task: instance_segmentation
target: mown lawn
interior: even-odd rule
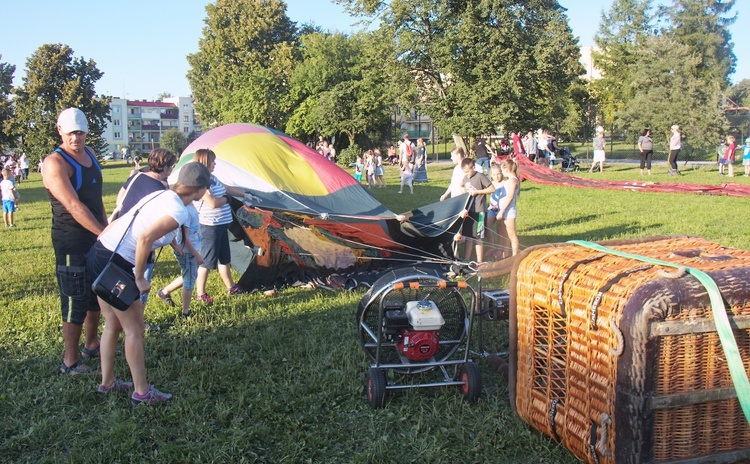
[[[368,363],[357,339],[354,315],[362,292],[284,289],[271,299],[259,294],[229,298],[215,275],[210,278],[209,292],[216,296],[213,307],[195,306],[196,316],[188,320],[179,319],[178,309],[151,300],[146,311],[148,321],[161,329],[146,335],[148,376],[160,388],[176,395],[171,405],[131,408],[126,396],[101,399],[93,395],[98,379],[57,376],[62,350],[60,319],[49,236],[50,210],[38,173],[18,187],[23,196],[16,229],[0,231],[2,243],[0,289],[0,457],[1,462],[198,462],[381,463],[516,462],[560,463],[575,461],[571,454],[518,419],[509,408],[506,381],[479,360],[484,382],[483,396],[477,404],[466,404],[454,388],[417,389],[388,395],[386,408],[374,411],[365,403],[364,386]],[[696,234],[737,248],[750,248],[748,199],[741,198],[574,189],[524,183],[519,201],[519,233],[522,246],[576,239],[597,240],[681,233]],[[447,185],[451,167],[448,163],[429,164],[430,183],[415,186],[415,195],[397,195],[397,173],[390,167],[387,173],[388,187],[371,192],[396,213],[437,200]],[[110,208],[128,169],[116,161],[105,167],[106,205]],[[170,252],[160,256],[153,288],[161,287],[179,271]],[[679,179],[686,182],[719,183],[727,180],[709,169],[692,169]],[[613,165],[597,177],[612,179],[638,178],[637,165]],[[124,358],[119,357],[116,368],[118,377],[130,378]],[[675,181],[662,169],[654,169],[653,181]],[[494,334],[503,334],[503,322],[485,325]],[[749,178],[739,177],[732,180],[746,184]]]

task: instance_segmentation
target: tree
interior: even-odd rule
[[[508,129],[552,124],[563,119],[570,103],[569,87],[583,71],[578,61],[579,51],[562,9],[557,1],[545,0],[512,1],[504,0],[472,0],[461,2],[438,0],[395,0],[388,2],[361,0],[340,0],[350,11],[362,15],[379,16],[381,28],[391,30],[395,41],[395,53],[391,59],[401,66],[411,79],[412,87],[403,98],[406,102],[416,94],[419,110],[430,115],[434,123],[444,130],[465,135],[494,132],[501,127]]]
[[[6,63],[0,62],[0,152],[4,151],[7,147],[14,145],[14,137],[10,130],[8,123],[13,113],[13,109],[9,98],[12,91],[12,87],[13,75],[15,71],[15,66]],[[0,59],[3,57],[0,54]]]
[[[722,94],[720,81],[707,82],[700,76],[699,65],[702,59],[700,55],[693,52],[690,46],[677,42],[675,38],[668,36],[657,36],[649,38],[641,52],[641,59],[636,62],[632,71],[631,85],[634,96],[629,102],[627,108],[619,113],[617,121],[622,127],[630,127],[637,131],[647,128],[651,128],[655,141],[668,142],[671,125],[678,124],[686,141],[683,145],[688,151],[692,148],[712,152],[719,137],[726,133],[727,125],[721,106]]]
[[[178,157],[179,157],[187,145],[186,139],[180,131],[176,128],[172,128],[162,134],[159,143],[160,147],[169,150]]]
[[[388,47],[379,32],[362,33],[349,36],[339,33],[334,34],[315,32],[300,37],[302,59],[291,75],[289,96],[294,100],[289,106],[293,108],[285,129],[287,133],[300,137],[316,133],[329,137],[344,133],[350,145],[354,144],[357,136],[368,132],[372,132],[386,125],[389,119],[389,88],[385,64],[389,54],[382,51]]]
[[[602,77],[592,82],[592,89],[603,113],[600,123],[609,126],[614,122],[618,113],[627,107],[628,103],[634,96],[634,87],[627,84],[631,83],[631,69],[642,59],[641,50],[647,40],[654,35],[654,24],[656,17],[653,11],[651,0],[614,0],[608,12],[601,15],[601,21],[595,40],[599,50],[592,55],[596,67],[601,71]]]
[[[671,21],[671,27],[669,33],[675,40],[688,46],[692,53],[696,53],[699,58],[697,65],[698,76],[707,82],[720,81],[723,87],[729,87],[729,76],[734,72],[737,60],[733,50],[732,36],[727,27],[736,21],[737,13],[730,17],[727,16],[734,6],[736,0],[673,0],[673,4],[669,9],[667,15]]]
[[[26,63],[26,73],[21,86],[14,89],[15,99],[15,114],[10,121],[11,131],[22,138],[22,147],[33,161],[44,156],[60,144],[60,137],[56,129],[56,118],[62,110],[68,107],[77,107],[87,115],[89,129],[86,143],[100,153],[106,150],[107,144],[101,136],[109,116],[109,98],[96,96],[95,84],[104,74],[96,68],[94,60],[86,60],[82,57],[73,59],[73,51],[69,46],[61,44],[46,44],[38,48]]]
[[[283,127],[288,110],[279,103],[284,100],[293,63],[295,24],[286,16],[286,4],[281,0],[218,0],[206,6],[207,16],[198,52],[187,56],[191,68],[187,76],[196,99],[196,108],[207,125],[241,122],[263,124],[275,127]]]

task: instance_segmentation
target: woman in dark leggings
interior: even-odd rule
[[[638,140],[638,146],[640,153],[640,175],[643,176],[645,167],[648,171],[648,175],[651,175],[651,170],[653,147],[653,142],[651,137],[651,133],[649,129],[644,129],[641,134]]]
[[[672,125],[671,129],[673,133],[672,137],[670,139],[670,153],[668,161],[670,166],[669,173],[671,175],[678,175],[680,174],[678,170],[676,160],[681,148],[681,136],[678,125]]]

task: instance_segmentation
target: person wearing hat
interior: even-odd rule
[[[43,160],[43,183],[51,203],[52,213],[51,235],[56,264],[56,271],[61,303],[64,349],[60,373],[71,375],[94,373],[95,369],[83,363],[79,349],[80,339],[85,326],[85,338],[82,354],[93,358],[99,354],[98,330],[100,314],[95,294],[90,290],[91,282],[84,271],[86,264],[86,254],[95,242],[107,223],[102,196],[102,173],[93,150],[85,145],[88,128],[87,118],[79,108],[67,108],[59,114],[56,128],[63,142]]]
[[[112,262],[135,275],[135,283],[142,295],[151,290],[150,282],[145,278],[144,273],[150,253],[156,249],[171,243],[177,230],[189,220],[188,204],[203,197],[210,184],[211,175],[207,168],[200,163],[190,162],[181,168],[176,182],[169,190],[153,192],[142,199],[130,210],[108,226],[101,234],[89,253],[87,262],[90,278],[95,279],[113,255]],[[99,304],[106,322],[101,337],[101,365],[102,381],[96,393],[102,395],[133,390],[131,397],[131,405],[136,406],[142,403],[159,403],[170,399],[172,395],[158,390],[147,382],[143,344],[144,324],[144,304],[139,298],[123,311],[118,310],[100,299]],[[117,342],[121,331],[125,334],[124,342],[126,358],[132,377],[132,382],[119,380],[114,377],[114,361]]]

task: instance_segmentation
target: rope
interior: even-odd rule
[[[723,298],[715,282],[707,273],[691,267],[684,267],[685,271],[699,281],[707,290],[711,304],[715,325],[727,362],[731,377],[737,396],[747,422],[750,423],[750,383],[731,328]],[[568,243],[626,258],[679,269],[683,266],[665,261],[611,249],[595,243],[579,240],[573,240]]]

